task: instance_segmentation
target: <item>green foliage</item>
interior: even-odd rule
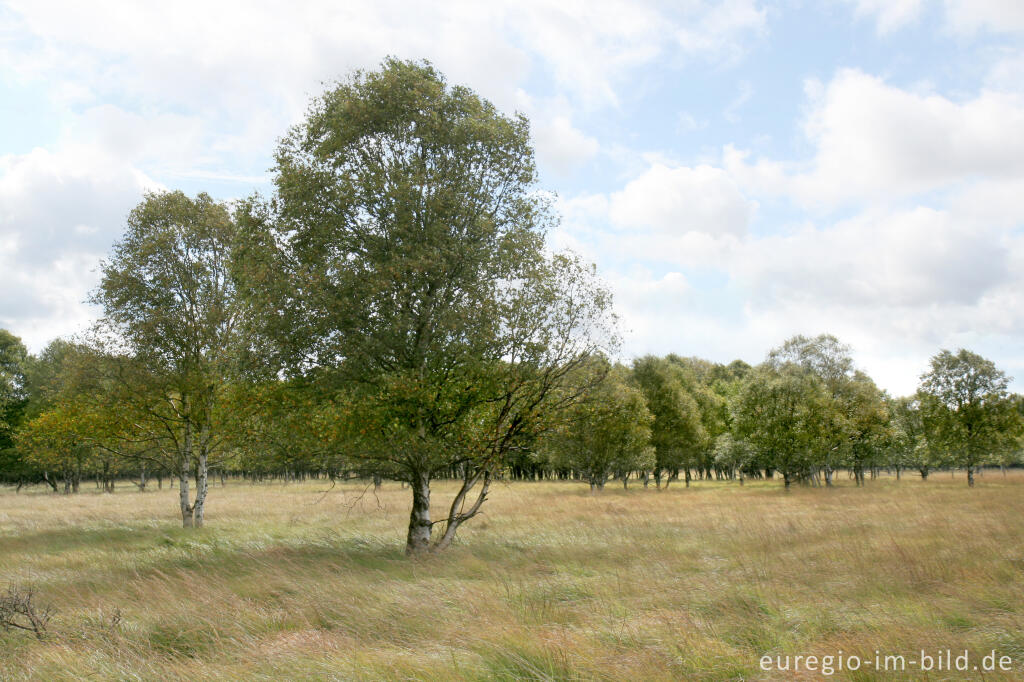
[[[967,469],[969,484],[973,485],[973,468],[992,461],[996,454],[1013,446],[1011,442],[1015,435],[1015,412],[1007,390],[1009,378],[990,361],[972,352],[962,349],[955,354],[945,349],[931,359],[930,370],[922,376],[920,389],[921,405],[924,427],[930,442],[948,452],[952,462]]]
[[[234,285],[229,273],[236,228],[226,208],[201,192],[194,200],[180,192],[149,194],[129,215],[126,232],[115,246],[111,260],[102,264],[102,280],[92,300],[103,307],[105,325],[133,356],[153,372],[169,377],[176,388],[184,393],[199,393],[211,377],[225,375],[237,341],[238,307],[233,304]]]
[[[863,484],[865,471],[872,470],[881,463],[884,454],[891,449],[890,415],[883,394],[868,376],[855,368],[849,347],[831,335],[823,334],[816,337],[794,336],[768,354],[767,365],[777,370],[787,367],[797,368],[818,379],[825,392],[825,398],[819,407],[818,431],[811,439],[810,469],[813,477],[819,468],[824,471],[827,484],[832,485],[832,472],[843,465],[851,470],[859,484]]]
[[[26,368],[29,356],[25,347],[19,338],[5,329],[0,329],[0,481],[14,483],[19,483],[39,478],[39,472],[23,459],[22,454],[15,447],[15,431],[22,422],[27,408]]]
[[[834,335],[822,334],[812,338],[801,335],[791,337],[781,346],[770,351],[766,362],[777,369],[786,364],[797,365],[821,378],[831,392],[837,393],[844,381],[853,375],[854,368],[849,346],[841,343]]]
[[[914,468],[926,479],[932,469],[943,466],[942,452],[927,438],[923,417],[921,399],[917,396],[908,396],[889,401],[890,416],[893,435],[891,446],[891,460],[894,465],[901,468]]]
[[[87,440],[92,415],[86,416],[88,409],[81,401],[75,401],[73,386],[76,373],[73,364],[80,351],[73,343],[57,338],[49,344],[39,356],[30,358],[26,368],[26,389],[29,399],[26,421],[18,431],[17,441],[25,461],[42,470],[58,472],[68,483],[75,475],[79,478],[90,452]]]
[[[695,395],[700,392],[695,379],[682,364],[651,356],[645,356],[634,361],[632,376],[645,398],[648,410],[653,414],[652,442],[656,455],[656,467],[675,474],[681,467],[694,467],[699,456],[708,445],[708,433],[702,420],[700,406]]]
[[[837,397],[837,406],[842,412],[841,427],[845,433],[846,462],[860,482],[864,483],[864,471],[880,464],[883,453],[891,449],[894,434],[891,424],[890,415],[882,393],[868,376],[859,371],[843,385]]]
[[[831,335],[795,336],[771,351],[761,367],[674,355],[637,358],[628,371],[602,360],[617,343],[610,298],[594,269],[570,254],[549,254],[544,234],[556,221],[549,196],[540,192],[526,117],[506,115],[468,88],[450,84],[428,63],[387,59],[377,71],[358,71],[313,101],[305,120],[283,137],[275,156],[275,196],[241,202],[235,215],[204,193],[192,198],[180,192],[150,193],[131,213],[92,299],[105,313],[88,345],[55,340],[35,359],[12,333],[0,329],[0,480],[19,484],[60,476],[77,482],[83,471],[115,472],[126,463],[147,463],[178,472],[187,520],[189,475],[195,477],[200,521],[208,468],[233,460],[252,475],[296,470],[400,479],[413,485],[420,531],[430,538],[429,482],[439,476],[463,479],[443,532],[448,543],[457,524],[477,513],[492,475],[574,470],[599,487],[611,476],[653,469],[660,486],[662,473],[705,476],[778,470],[786,481],[814,481],[844,466],[863,484],[866,471],[965,467],[971,484],[977,466],[1018,462],[1024,445],[1024,399],[1008,394],[1008,379],[992,362],[966,350],[937,353],[914,398],[891,399],[854,365],[850,348]],[[465,512],[466,493],[482,481],[480,496]]]
[[[731,474],[738,474],[742,482],[745,471],[753,466],[757,460],[757,451],[748,442],[735,438],[730,432],[724,432],[716,438],[713,448],[713,454],[716,467]]]
[[[829,407],[829,395],[822,381],[814,374],[797,365],[787,363],[776,367],[767,364],[750,372],[733,406],[734,429],[737,435],[755,447],[772,467],[782,473],[787,487],[792,481],[807,477],[815,463],[814,452],[820,452],[822,436],[828,426],[826,421]]]
[[[655,452],[651,444],[651,428],[654,418],[647,408],[644,396],[638,389],[630,385],[627,369],[616,366],[586,399],[576,404],[567,414],[565,420],[548,441],[555,454],[555,465],[574,470],[583,476],[593,488],[602,488],[611,476],[627,477],[633,471],[650,469],[655,463]],[[594,367],[587,370],[604,374],[605,367]]]
[[[5,329],[0,329],[0,426],[9,425],[4,420],[5,413],[25,397],[25,366],[28,355],[25,347],[20,339]]]

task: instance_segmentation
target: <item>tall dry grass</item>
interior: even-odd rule
[[[230,484],[211,490],[205,529],[191,533],[176,527],[174,491],[56,496],[41,491],[0,493],[0,584],[34,585],[57,612],[46,640],[0,631],[0,676],[4,679],[470,679],[794,679],[793,673],[764,673],[758,666],[762,654],[898,653],[952,649],[1012,656],[1015,671],[987,679],[1019,679],[1024,671],[1024,474],[987,472],[973,490],[946,474],[929,481],[880,479],[866,486],[784,491],[778,482],[735,484],[706,482],[662,491],[609,489],[596,496],[574,483],[516,483],[497,486],[481,517],[463,527],[458,544],[441,556],[412,561],[402,556],[410,493],[390,483],[376,496],[362,485],[288,484]],[[434,500],[441,505],[454,488],[439,483]],[[876,679],[864,669],[846,679]]]

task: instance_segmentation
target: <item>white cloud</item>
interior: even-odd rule
[[[600,146],[597,140],[574,127],[568,116],[556,115],[550,118],[541,118],[539,122],[534,122],[532,126],[536,152],[540,162],[557,173],[563,175],[570,173],[573,169],[590,160],[598,153]]]
[[[759,35],[766,30],[767,11],[750,0],[722,0],[711,4],[691,1],[676,3],[678,14],[685,18],[675,23],[674,34],[677,43],[691,54],[707,53],[734,57],[745,49],[741,40],[752,35]]]
[[[912,23],[917,20],[924,5],[923,0],[845,0],[849,3],[854,4],[856,14],[861,17],[875,17],[877,33],[886,34]]]
[[[855,13],[861,17],[873,17],[879,34],[886,34],[915,23],[929,4],[943,9],[945,27],[951,32],[964,35],[971,35],[983,30],[999,33],[1024,31],[1024,4],[1017,0],[933,0],[929,3],[924,0],[844,0],[853,5]]]
[[[704,120],[698,120],[690,113],[686,111],[681,111],[677,117],[677,131],[681,133],[690,133],[707,127],[708,122]]]
[[[466,0],[421,6],[395,0],[336,3],[229,2],[205,3],[194,0],[169,5],[101,0],[85,5],[67,0],[11,0],[10,9],[39,44],[7,51],[6,61],[30,74],[66,73],[70,82],[87,86],[92,95],[113,91],[134,93],[151,101],[184,103],[192,109],[265,99],[268,94],[285,101],[283,108],[296,115],[322,80],[342,76],[353,67],[374,65],[387,53],[409,58],[430,57],[454,80],[469,83],[500,104],[508,104],[515,87],[535,65],[552,75],[559,87],[592,102],[615,102],[615,82],[634,68],[680,48],[692,54],[712,56],[741,49],[749,32],[763,30],[764,14],[752,0],[735,0],[725,3],[691,0],[668,10],[656,3],[639,3],[622,0],[573,1],[554,4],[540,0],[479,3]],[[678,41],[682,33],[697,35],[701,40]]]
[[[913,92],[887,85],[882,79],[854,70],[843,70],[824,88],[809,83],[810,104],[803,131],[816,150],[812,160],[804,163],[782,163],[764,159],[749,164],[746,153],[727,147],[722,161],[746,189],[768,193],[788,193],[807,205],[827,205],[852,200],[891,199],[944,188],[976,178],[1015,178],[1024,173],[1024,98],[1019,94],[984,90],[971,99],[958,102],[938,94]]]
[[[831,306],[917,308],[950,304],[969,305],[977,303],[985,294],[1008,279],[1009,254],[1000,234],[965,222],[950,213],[921,207],[912,210],[879,215],[865,214],[822,230],[808,226],[791,235],[766,237],[748,242],[733,272],[760,302],[784,301],[814,309]]]
[[[743,196],[736,184],[722,169],[704,165],[693,168],[683,166],[672,167],[656,162],[642,174],[610,197],[610,218],[618,225],[632,228],[651,229],[677,235],[693,232],[711,235],[741,235],[746,231],[757,204]]]
[[[912,392],[926,358],[940,348],[977,347],[979,343],[1018,339],[1024,331],[1024,235],[995,226],[954,209],[917,208],[892,212],[867,212],[832,225],[803,227],[791,234],[746,240],[727,269],[747,302],[743,333],[775,343],[794,333],[833,333],[860,350],[862,363],[882,385],[897,393]]]
[[[611,161],[623,179],[616,186],[559,200],[565,219],[552,240],[598,262],[616,291],[630,337],[627,352],[680,352],[759,361],[767,348],[798,332],[831,331],[853,345],[882,384],[904,388],[922,370],[918,361],[943,345],[971,345],[980,339],[1020,339],[1024,328],[1024,247],[1020,234],[1024,189],[1024,104],[1020,50],[991,48],[996,58],[981,89],[969,97],[901,87],[857,70],[838,71],[829,83],[808,82],[802,147],[811,150],[803,160],[763,157],[727,144],[719,164],[663,149],[661,157],[643,156],[603,134],[604,122],[594,112],[614,111],[624,92],[643,91],[652,69],[709,61],[720,68],[750,50],[767,28],[767,11],[755,0],[655,2],[510,0],[419,5],[393,0],[288,4],[271,0],[167,4],[54,0],[8,0],[0,28],[0,72],[7,82],[45,86],[63,127],[49,150],[0,158],[0,321],[37,347],[90,317],[81,301],[95,281],[95,263],[121,231],[125,215],[156,177],[170,185],[183,178],[261,182],[276,138],[301,116],[310,97],[355,67],[375,68],[382,57],[430,58],[452,82],[468,84],[504,110],[529,114],[542,169],[567,176],[598,161]],[[882,34],[911,25],[935,7],[950,30],[960,36],[1024,30],[1024,5],[1014,0],[846,0]],[[788,203],[817,210],[806,225],[787,234],[763,237],[765,215]],[[720,129],[697,102],[677,101],[679,130]],[[723,77],[740,84],[735,106],[722,112],[736,121],[755,83],[721,70]]]
[[[813,151],[808,161],[750,160],[749,154],[726,145],[720,165],[684,166],[656,156],[618,190],[564,200],[568,218],[562,232],[584,247],[610,277],[628,331],[625,354],[689,352],[726,362],[731,354],[756,363],[767,349],[796,333],[832,332],[855,347],[858,361],[884,386],[899,394],[912,391],[931,354],[944,347],[1012,348],[1024,331],[1024,101],[1010,89],[987,89],[963,99],[897,88],[863,72],[847,70],[825,84],[809,82],[803,131]],[[778,233],[779,205],[822,209],[788,232]],[[749,229],[760,213],[758,198],[775,224],[775,233]],[[667,275],[654,276],[636,263],[665,267],[686,286],[673,289]]]
[[[988,89],[1007,92],[1019,92],[1024,81],[1024,49],[1003,49],[997,51],[997,55],[985,79],[985,85]]]
[[[122,230],[128,211],[139,202],[145,190],[158,188],[158,184],[131,167],[93,147],[69,147],[56,153],[38,149],[23,155],[7,155],[0,158],[0,325],[14,330],[36,351],[55,335],[75,332],[92,314],[83,302],[97,281],[96,272],[99,261]]]
[[[1024,4],[1017,0],[945,0],[945,7],[947,14],[947,21],[951,28],[961,33],[974,33],[983,29],[995,32],[1015,32],[1024,31]]]

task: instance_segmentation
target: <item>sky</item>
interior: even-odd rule
[[[562,222],[549,236],[553,248],[571,248],[595,264],[614,295],[623,333],[622,358],[665,353],[756,363],[791,335],[830,333],[851,346],[856,364],[894,395],[911,394],[936,351],[966,347],[996,362],[1024,392],[1024,3],[1019,0],[680,0],[668,2],[601,0],[503,0],[430,3],[349,0],[345,2],[177,1],[173,3],[49,0],[0,0],[0,322],[37,353],[53,338],[83,331],[98,314],[85,300],[98,281],[98,264],[123,231],[127,214],[149,190],[178,189],[228,200],[272,191],[270,168],[277,139],[302,119],[310,100],[356,68],[376,68],[386,56],[429,60],[453,83],[468,85],[506,112],[529,116],[543,190],[554,192]]]

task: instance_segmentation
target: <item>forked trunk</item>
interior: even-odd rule
[[[408,531],[406,553],[408,555],[416,555],[429,551],[432,525],[430,518],[430,479],[428,473],[416,471],[409,482],[413,492],[413,501]]]
[[[453,500],[447,517],[444,532],[441,537],[431,549],[433,551],[441,551],[447,548],[455,538],[456,533],[461,524],[478,514],[483,503],[487,499],[490,485],[490,473],[485,470],[471,471],[467,468],[464,472],[463,484]],[[475,500],[468,510],[465,507],[466,497],[478,482],[482,474],[483,482]]]

